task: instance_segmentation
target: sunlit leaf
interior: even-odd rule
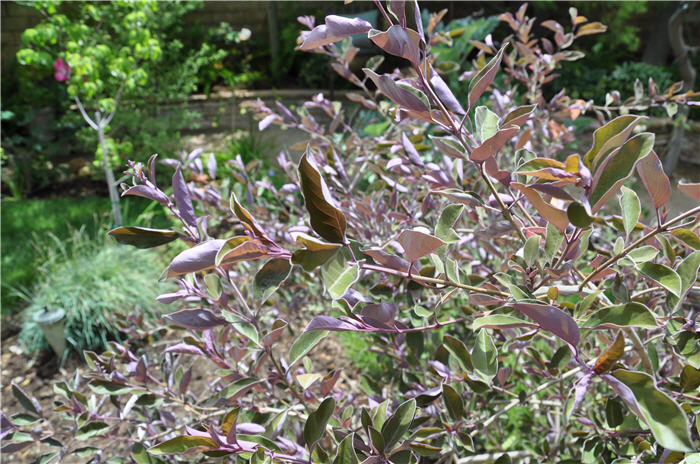
[[[290,368],[305,355],[310,351],[324,338],[328,335],[328,331],[308,331],[303,333],[295,340],[290,349],[289,356],[289,366]]]
[[[504,45],[488,63],[474,76],[470,82],[468,90],[468,105],[470,109],[474,106],[479,98],[485,91],[492,82],[496,75],[500,66],[503,57],[504,51],[507,45]]]
[[[407,230],[402,231],[397,240],[404,249],[404,255],[408,261],[413,262],[435,251],[441,246],[446,243],[442,240],[429,234],[421,232],[417,230]]]
[[[632,137],[603,161],[595,172],[592,183],[590,197],[591,209],[594,214],[616,193],[622,185],[632,174],[638,160],[648,155],[652,149],[655,137],[652,133],[643,132]]]
[[[478,332],[475,345],[471,353],[471,357],[475,372],[484,382],[490,384],[492,380],[495,376],[498,370],[498,353],[494,343],[486,329],[483,329]]]
[[[676,451],[685,452],[693,452],[693,446],[690,438],[688,420],[682,408],[672,399],[664,393],[657,389],[653,378],[645,373],[620,369],[613,371],[611,375],[629,389],[632,395],[624,394],[620,395],[624,401],[631,405],[634,412],[648,425],[659,444],[665,448]]]
[[[653,329],[658,327],[655,316],[647,306],[637,302],[632,302],[625,304],[605,307],[598,310],[585,320],[581,322],[581,327],[588,328],[595,328],[599,329],[606,328],[636,327]]]
[[[620,205],[622,213],[623,225],[627,237],[635,227],[639,219],[641,212],[641,205],[639,199],[634,191],[624,186],[621,187]]]
[[[148,452],[153,455],[163,455],[180,454],[188,452],[201,451],[207,449],[214,449],[218,447],[212,438],[197,436],[180,436],[163,442],[150,448]]]
[[[137,227],[126,227],[122,226],[109,231],[108,234],[117,240],[117,243],[131,245],[141,249],[156,247],[171,242],[180,236],[175,231]]]
[[[650,262],[645,262],[636,266],[642,274],[655,281],[674,295],[680,298],[682,287],[681,277],[672,269],[664,265]]]
[[[648,155],[640,160],[637,165],[637,169],[639,176],[648,192],[657,210],[667,203],[671,195],[671,187],[669,179],[665,173],[661,162],[653,149]]]
[[[599,375],[607,371],[623,356],[624,352],[625,340],[622,332],[619,332],[613,344],[600,355],[596,360],[594,367],[594,372]]]
[[[340,299],[347,291],[359,278],[359,267],[357,263],[350,263],[345,257],[343,250],[338,250],[332,258],[322,265],[321,269],[321,273],[325,287],[329,294],[334,299]]]
[[[325,182],[318,169],[309,158],[308,150],[302,157],[299,164],[300,179],[306,207],[311,217],[310,221],[313,230],[326,240],[330,242],[344,244],[345,240],[346,219],[341,210],[335,206]]]
[[[291,266],[288,259],[271,259],[259,270],[254,279],[254,294],[257,300],[262,304],[274,293],[282,282],[286,279],[290,272]]]

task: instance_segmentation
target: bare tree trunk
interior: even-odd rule
[[[108,188],[111,205],[113,219],[117,227],[122,225],[122,217],[120,205],[120,199],[115,180],[114,174],[109,165],[109,161],[106,141],[104,131],[104,121],[100,118],[96,120],[98,128],[98,137],[102,152],[102,165],[105,175]]]
[[[692,90],[695,84],[696,76],[696,72],[692,65],[689,54],[693,48],[685,43],[683,36],[683,18],[685,14],[690,7],[688,3],[683,3],[671,17],[668,24],[669,38],[674,54],[678,63],[680,73],[683,80],[683,90],[686,91]],[[680,110],[676,117],[676,121],[663,162],[663,167],[668,176],[672,176],[679,159],[685,130],[685,124],[687,120],[689,111],[688,106],[684,105]]]

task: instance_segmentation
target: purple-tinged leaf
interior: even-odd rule
[[[540,183],[527,186],[530,188],[549,195],[555,198],[567,201],[574,201],[573,197],[570,196],[565,190],[550,183]]]
[[[588,372],[581,377],[576,384],[574,391],[574,402],[572,408],[568,411],[569,416],[576,410],[583,400],[588,391],[594,372]]]
[[[167,293],[159,295],[156,299],[159,302],[163,304],[170,304],[180,299],[187,297],[190,293],[186,290],[178,290],[177,292]]]
[[[164,193],[157,189],[146,185],[137,185],[131,187],[122,193],[122,196],[126,196],[130,195],[143,197],[151,200],[156,201],[166,206],[168,205],[169,201],[167,197]]]
[[[431,75],[430,82],[437,96],[447,109],[461,115],[465,115],[465,111],[449,87],[437,72],[431,67]]]
[[[216,239],[202,243],[184,251],[177,255],[172,261],[167,269],[166,278],[171,278],[179,275],[211,269],[215,266],[215,261],[217,254],[226,241],[221,239]]]
[[[258,130],[260,131],[264,131],[273,121],[278,120],[280,119],[278,115],[274,114],[270,114],[265,117],[261,120],[259,121],[258,126]]]
[[[406,27],[405,1],[406,0],[390,0],[388,5],[388,9],[394,16],[402,27]]]
[[[299,171],[302,189],[306,208],[309,212],[311,226],[315,232],[327,241],[340,244],[345,244],[346,219],[342,211],[335,205],[324,180],[315,164],[309,158],[308,150],[302,157],[299,164]]]
[[[591,210],[594,215],[621,187],[627,179],[631,176],[638,161],[649,154],[652,150],[655,138],[654,134],[644,132],[631,138],[602,162],[596,170],[592,182],[592,186],[589,200],[592,206]]]
[[[31,439],[20,442],[11,442],[3,445],[0,451],[3,455],[13,453],[17,453],[26,449],[34,445],[35,441]]]
[[[648,155],[640,160],[637,165],[637,171],[653,202],[657,210],[667,203],[671,195],[671,187],[669,179],[663,170],[662,164],[655,152],[652,150]]]
[[[179,343],[169,347],[165,349],[165,353],[175,353],[197,355],[204,355],[205,353],[197,346],[185,343]]]
[[[251,235],[260,239],[261,241],[270,245],[275,245],[275,243],[263,230],[259,224],[247,209],[240,204],[235,195],[235,193],[232,193],[229,202],[231,211],[234,213]]]
[[[679,181],[678,185],[678,189],[683,193],[695,201],[700,202],[700,183],[687,183]]]
[[[176,325],[195,330],[207,330],[219,326],[228,324],[226,320],[218,317],[211,312],[202,308],[198,309],[193,309],[183,310],[163,316]]]
[[[511,127],[509,128],[501,129],[494,135],[483,142],[481,146],[475,148],[470,155],[470,159],[475,162],[482,162],[499,152],[503,147],[515,134],[520,129],[516,127]]]
[[[207,167],[209,175],[211,179],[216,179],[217,169],[217,163],[215,155],[212,152],[209,157]]]
[[[375,248],[372,249],[362,250],[363,253],[370,257],[379,264],[386,267],[404,272],[408,271],[410,263],[400,257],[388,253],[381,249]]]
[[[477,74],[471,81],[468,90],[468,105],[470,110],[474,106],[479,98],[485,91],[492,82],[497,73],[502,60],[504,51],[507,45],[506,43],[496,54]]]
[[[156,247],[171,242],[180,236],[175,231],[167,230],[153,229],[138,227],[126,227],[122,226],[109,231],[108,235],[116,239],[118,243],[122,244],[131,245],[143,249]]]
[[[539,193],[528,186],[515,182],[510,185],[522,192],[543,218],[554,225],[559,231],[564,232],[569,223],[569,220],[565,211],[558,209],[546,202],[540,197]]]
[[[414,88],[415,92],[410,91],[398,85],[394,80],[392,76],[387,74],[379,75],[367,68],[362,69],[370,78],[381,92],[395,103],[400,106],[406,109],[424,115],[429,114],[429,108],[427,102],[427,97],[418,90]]]
[[[325,24],[317,26],[305,36],[303,43],[299,47],[300,50],[307,51],[341,40],[354,35],[368,32],[372,29],[372,25],[368,22],[359,18],[352,19],[335,15],[328,15],[325,19]]]
[[[218,266],[231,264],[236,262],[260,259],[268,256],[268,249],[259,241],[246,236],[239,236],[228,239],[220,248],[216,255],[214,263]]]
[[[463,146],[461,144],[456,138],[449,136],[445,136],[439,137],[430,135],[429,137],[434,144],[436,149],[443,154],[455,158],[462,159],[466,159],[466,153]]]
[[[401,143],[410,161],[418,166],[425,166],[418,152],[413,144],[410,140],[406,135],[406,134],[402,132],[401,139]]]
[[[527,105],[518,107],[508,113],[503,119],[499,127],[506,127],[515,126],[519,127],[527,121],[536,107],[536,105]]]
[[[182,218],[186,224],[192,227],[196,227],[196,219],[189,190],[181,171],[180,165],[178,165],[172,179],[173,192],[177,208]]]
[[[255,435],[256,434],[260,434],[264,433],[266,429],[262,426],[258,424],[252,423],[240,423],[236,425],[236,433]]]
[[[553,306],[547,305],[527,303],[515,303],[515,308],[522,313],[538,323],[541,328],[550,332],[556,336],[574,347],[577,346],[580,340],[580,329],[572,317],[560,309]]]
[[[180,380],[178,388],[179,389],[179,393],[182,395],[186,394],[187,391],[192,377],[192,369],[188,368],[183,374]]]
[[[397,240],[404,249],[404,253],[408,262],[413,262],[436,251],[441,246],[445,244],[444,241],[432,235],[415,230],[405,230],[398,236]]]
[[[421,38],[417,32],[411,29],[408,29],[399,25],[393,25],[386,31],[371,30],[368,35],[370,40],[383,50],[390,54],[401,57],[408,60],[415,66],[420,66],[421,59],[420,56],[420,48]]]
[[[148,163],[150,180],[153,185],[156,185],[156,174],[155,176],[156,171],[155,170],[156,162],[158,155],[159,154],[153,154],[149,159]]]
[[[422,18],[419,6],[417,0],[413,0],[414,12],[414,18],[416,23],[416,27],[418,32],[422,40],[425,36],[422,22]]]
[[[361,313],[362,317],[367,317],[383,323],[390,323],[394,321],[397,310],[394,304],[387,302],[383,302],[379,304],[369,304],[362,308]]]
[[[305,332],[318,331],[337,331],[341,332],[346,331],[358,331],[359,328],[350,323],[330,316],[321,316],[317,316],[311,320],[305,329]]]

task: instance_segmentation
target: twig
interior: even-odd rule
[[[591,279],[602,271],[606,269],[640,245],[656,235],[667,230],[673,225],[692,215],[700,213],[700,205],[674,218],[667,222],[662,226],[656,228],[641,237],[628,246],[619,253],[606,261],[593,271],[578,285],[581,290]]]

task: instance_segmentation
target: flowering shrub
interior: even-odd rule
[[[180,240],[189,246],[171,261],[162,278],[177,280],[180,290],[157,297],[160,302],[183,306],[165,317],[168,326],[187,329],[162,353],[148,358],[129,345],[113,343],[106,353],[88,353],[90,397],[80,392],[81,378],[57,384],[58,408],[74,418],[73,435],[80,441],[99,436],[127,438],[135,462],[229,456],[254,462],[406,463],[411,462],[509,462],[512,456],[539,462],[654,462],[697,458],[698,432],[700,345],[696,330],[697,306],[694,299],[700,256],[697,226],[700,205],[670,219],[665,209],[672,188],[653,149],[654,134],[638,130],[645,117],[627,114],[607,117],[622,106],[601,108],[560,95],[545,102],[541,87],[553,79],[559,62],[583,57],[569,48],[576,37],[605,30],[572,11],[571,31],[551,21],[542,24],[554,32],[553,41],[529,36],[534,20],[526,17],[526,7],[501,17],[514,29],[509,43],[474,43],[480,51],[463,100],[442,80],[430,52],[439,15],[433,15],[424,27],[416,2],[376,3],[389,28],[381,32],[362,20],[330,15],[317,27],[312,18],[299,18],[309,28],[300,39],[300,49],[331,56],[335,71],[362,90],[349,97],[368,111],[350,111],[320,95],[293,111],[279,103],[273,109],[258,101],[249,105],[260,117],[259,129],[278,124],[307,131],[310,142],[297,164],[281,153],[279,161],[290,182],[279,187],[257,172],[256,163],[230,162],[237,184],[217,181],[218,163],[198,150],[164,162],[175,167],[171,195],[155,182],[156,155],[145,165],[130,163],[131,184],[123,194],[146,197],[167,207],[181,226],[171,231],[122,226],[109,232],[118,242],[144,248]],[[353,332],[365,337],[368,349],[382,354],[393,368],[380,379],[363,376],[357,389],[339,369],[324,369],[312,353],[333,332]],[[349,37],[364,32],[383,52],[402,57],[410,67],[379,75],[380,57],[369,60],[360,77],[349,68],[357,52]],[[604,120],[586,153],[565,155],[566,146],[575,136],[569,122],[590,110]],[[3,431],[17,450],[51,435],[18,424],[3,416]],[[696,94],[675,88],[658,97],[652,85],[647,104],[690,103]],[[625,184],[636,172],[653,203],[652,217],[643,217],[637,193]],[[15,385],[14,395],[39,419],[42,411]],[[194,385],[192,372],[208,362],[206,385]],[[681,191],[700,202],[700,184],[680,184]],[[507,71],[506,89],[493,84],[502,67]],[[372,126],[379,135],[369,136],[355,117]]]

